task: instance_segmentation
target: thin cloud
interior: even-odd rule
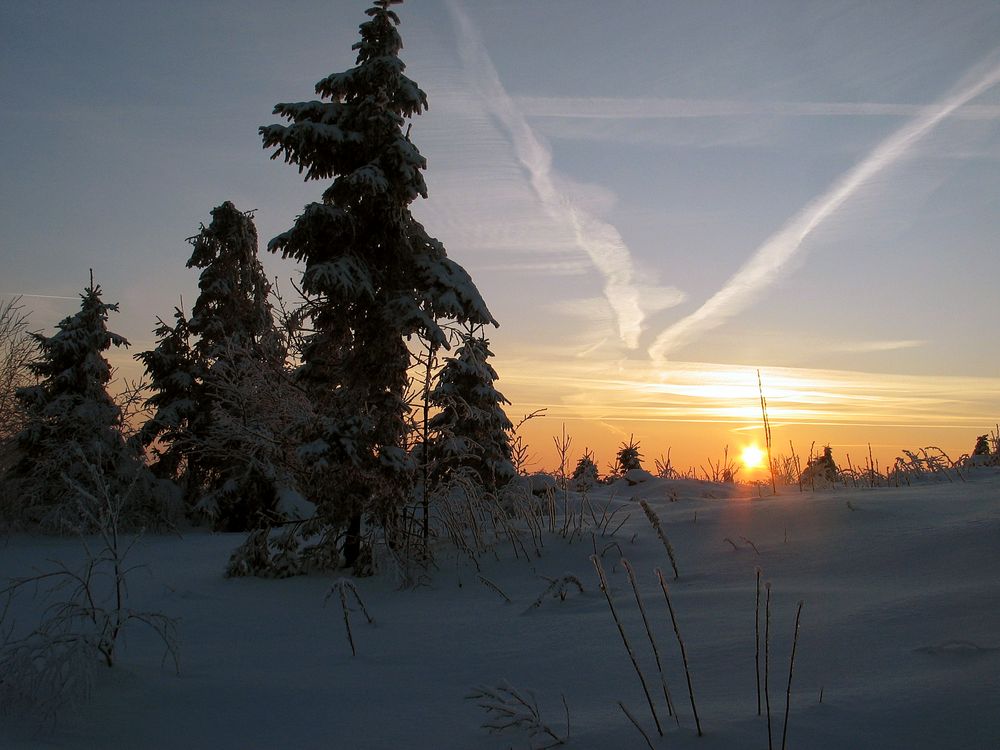
[[[880,144],[864,159],[835,182],[828,191],[805,207],[759,247],[754,254],[719,291],[694,312],[663,331],[648,350],[652,359],[659,360],[724,322],[752,303],[763,291],[777,280],[786,264],[798,253],[805,239],[829,218],[868,181],[903,157],[918,141],[932,130],[943,120],[1000,82],[1000,67],[993,58],[990,66],[974,80],[935,105],[923,109],[922,114],[898,130]]]
[[[459,54],[468,72],[475,82],[492,113],[509,134],[517,159],[528,172],[533,190],[551,215],[570,229],[578,246],[584,250],[604,280],[603,293],[614,312],[619,336],[628,348],[637,348],[644,319],[642,295],[634,283],[635,275],[630,251],[617,229],[589,213],[562,190],[552,166],[552,154],[528,124],[524,115],[504,87],[478,31],[457,0],[451,0],[448,4],[458,31]]]
[[[727,100],[703,100],[671,98],[557,97],[522,96],[514,100],[525,116],[577,119],[671,119],[760,116],[801,117],[858,117],[875,116],[918,117],[928,113],[928,107],[923,105],[864,102],[770,102]],[[953,117],[972,120],[991,120],[1000,118],[1000,105],[966,105],[959,107],[952,113]]]
[[[634,421],[704,422],[759,425],[760,401],[755,368],[733,365],[674,361],[661,367],[647,361],[624,360],[611,364],[572,357],[552,359],[547,350],[506,361],[504,373],[505,394],[517,403],[520,392],[530,390],[534,400],[550,407],[548,416],[555,419]],[[1000,377],[922,376],[804,368],[768,368],[764,379],[771,424],[856,425],[977,429],[1000,395]]]
[[[923,340],[884,340],[882,341],[870,341],[848,342],[837,344],[831,344],[826,347],[829,351],[848,353],[867,353],[891,351],[924,346],[927,342]]]

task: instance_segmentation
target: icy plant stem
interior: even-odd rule
[[[674,575],[674,580],[679,579],[679,574],[675,558],[674,551],[662,527],[661,522],[658,516],[648,504],[646,500],[641,500],[640,504],[646,515],[661,541],[668,555]]]
[[[638,676],[656,727],[658,734],[663,737],[663,732],[647,684],[624,629],[613,602],[605,573],[599,557],[593,554],[590,559],[599,577],[601,587],[604,592],[617,627],[633,666]]]
[[[786,702],[781,750],[785,750],[786,746],[788,721],[790,702],[792,678],[793,676],[794,662],[799,632],[800,618],[803,605],[803,601],[799,601],[798,603],[795,621],[792,651],[790,656],[789,673],[786,695]]]
[[[635,718],[622,702],[618,701],[617,703],[625,715],[641,734],[650,750],[655,750],[655,749],[648,735]]]
[[[661,570],[658,567],[655,571],[661,587],[668,609],[672,624],[679,646],[685,671],[687,685],[698,736],[703,736],[699,718],[697,713],[690,672],[686,651],[683,640],[680,633],[675,614],[669,595],[669,590]]]
[[[769,694],[769,640],[771,584],[769,582],[765,584],[766,595],[765,602],[765,636],[764,640],[765,648],[764,694],[767,719],[768,739],[768,746],[769,750],[773,750],[772,738],[771,717]]]
[[[759,622],[760,608],[760,586],[761,570],[757,567],[756,574],[756,593],[755,616],[755,656],[756,678],[757,710],[758,716],[762,716],[761,695],[760,664],[760,626]]]
[[[648,638],[654,655],[669,716],[675,717],[675,722],[679,725],[679,718],[674,710],[670,693],[662,666],[658,648],[652,632],[644,605],[639,592],[634,571],[630,563],[626,558],[622,557],[621,561],[628,575]]]
[[[356,649],[350,624],[349,615],[350,611],[347,600],[347,592],[350,591],[366,618],[369,624],[374,624],[374,620],[368,612],[353,583],[347,579],[342,579],[334,583],[334,584],[327,596],[327,600],[336,591],[338,592],[340,601],[342,607],[343,615],[347,637],[352,651],[352,655],[356,657]]]

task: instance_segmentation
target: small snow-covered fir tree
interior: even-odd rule
[[[803,471],[800,480],[802,484],[831,484],[837,481],[839,474],[839,470],[832,455],[832,450],[831,446],[825,446],[822,455],[813,457],[808,461],[807,466]]]
[[[273,239],[268,248],[305,264],[301,287],[310,300],[312,334],[306,339],[298,379],[314,401],[317,418],[302,426],[300,454],[313,467],[312,494],[326,525],[346,529],[345,562],[352,565],[359,554],[362,515],[384,524],[411,494],[415,469],[406,450],[406,406],[404,395],[410,358],[406,339],[415,334],[439,346],[448,346],[439,321],[445,318],[482,324],[495,322],[467,272],[447,257],[444,247],[411,216],[409,203],[428,194],[422,173],[427,164],[407,134],[406,120],[427,108],[426,94],[404,73],[397,15],[390,8],[397,0],[375,0],[360,28],[356,66],[320,80],[315,91],[324,101],[277,104],[273,112],[289,122],[260,128],[264,146],[297,167],[307,180],[333,180],[318,203],[309,203],[292,228]]]
[[[593,487],[599,483],[598,469],[593,452],[585,449],[584,454],[578,461],[574,469],[571,479],[571,486],[578,491],[584,491]]]
[[[487,339],[471,330],[464,335],[462,344],[453,357],[448,358],[429,397],[431,405],[441,410],[430,420],[431,438],[427,449],[433,477],[439,480],[464,470],[473,474],[481,485],[492,490],[507,483],[515,476],[509,433],[513,427],[502,406],[510,403],[494,386],[498,375],[488,360],[492,356]]]
[[[189,424],[196,411],[196,390],[200,376],[200,368],[191,346],[189,323],[180,308],[175,308],[173,327],[160,319],[154,333],[157,337],[156,347],[152,350],[139,353],[134,357],[144,365],[152,394],[145,404],[154,412],[138,432],[138,439],[143,448],[152,450],[153,461],[152,470],[158,477],[178,480],[186,463],[186,459],[191,449]]]
[[[122,435],[122,412],[107,390],[113,372],[103,353],[111,347],[129,346],[125,338],[106,329],[109,312],[117,312],[119,306],[101,301],[101,288],[91,283],[81,296],[81,310],[58,323],[54,335],[32,334],[38,348],[38,358],[28,367],[38,380],[36,385],[18,389],[17,396],[25,410],[27,424],[18,437],[21,459],[12,470],[22,495],[23,519],[55,529],[85,525],[88,514],[77,505],[93,490],[94,480],[100,483],[102,492],[131,497],[139,504],[149,500],[149,490],[137,452],[128,447]],[[145,485],[135,488],[137,481]]]
[[[620,478],[627,472],[634,469],[642,469],[641,462],[643,456],[640,451],[640,445],[631,434],[628,443],[623,442],[620,446],[616,456],[615,464],[610,467],[610,476],[616,478]]]
[[[991,452],[989,441],[989,434],[984,434],[977,437],[975,445],[972,454],[974,456],[989,456]]]

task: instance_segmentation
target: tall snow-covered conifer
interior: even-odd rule
[[[510,402],[493,386],[498,374],[487,360],[492,356],[488,340],[469,331],[454,357],[448,359],[430,396],[431,404],[441,410],[429,421],[432,434],[428,452],[434,476],[444,478],[462,469],[471,470],[483,486],[493,489],[509,482],[516,474],[511,457],[510,432],[513,427],[502,406]]]
[[[38,380],[36,385],[19,389],[16,393],[26,412],[27,424],[18,437],[21,459],[14,469],[14,477],[20,479],[28,519],[50,525],[83,522],[75,513],[71,504],[81,488],[93,492],[95,477],[112,493],[128,493],[139,469],[138,455],[126,445],[122,432],[122,412],[107,390],[113,372],[103,353],[112,347],[129,346],[125,338],[106,329],[109,312],[119,310],[117,305],[101,301],[101,289],[91,282],[82,295],[81,310],[58,323],[54,335],[31,334],[38,345],[38,358],[28,367]]]
[[[260,418],[257,414],[231,414],[242,407],[242,400],[232,398],[256,369],[282,367],[269,301],[270,286],[259,260],[257,234],[251,214],[242,212],[228,201],[212,210],[212,223],[188,240],[194,249],[187,266],[201,269],[198,296],[189,321],[177,310],[175,327],[162,324],[156,331],[159,340],[156,349],[136,356],[145,364],[155,393],[147,403],[158,409],[142,433],[147,444],[158,438],[169,447],[159,450],[159,466],[174,472],[174,478],[182,484],[189,503],[210,514],[221,529],[238,530],[256,526],[275,507],[274,471],[253,457],[259,453],[244,443],[250,430],[233,430],[233,425]]]
[[[399,0],[376,0],[360,30],[356,66],[318,81],[315,92],[325,101],[277,104],[274,112],[290,123],[261,127],[263,145],[304,173],[307,180],[333,180],[318,203],[308,204],[291,229],[272,239],[269,249],[305,263],[302,286],[313,306],[312,333],[305,344],[299,379],[313,397],[318,417],[303,433],[301,454],[311,462],[317,473],[313,497],[328,525],[346,527],[345,560],[350,565],[358,552],[361,514],[383,521],[410,495],[413,479],[412,465],[405,449],[405,385],[410,356],[405,340],[413,334],[447,347],[439,320],[448,318],[482,324],[495,322],[465,269],[447,258],[444,247],[413,218],[408,205],[428,192],[422,174],[427,164],[404,130],[406,120],[427,108],[426,94],[404,74],[397,15],[389,8]]]

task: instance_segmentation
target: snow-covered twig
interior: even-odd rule
[[[646,500],[642,499],[640,504],[653,528],[654,528],[666,551],[672,567],[675,581],[679,578],[678,568],[676,562],[674,551],[664,531],[660,520],[658,516],[649,505]]]
[[[555,599],[557,597],[564,602],[569,592],[569,586],[572,585],[576,587],[580,593],[584,593],[584,588],[578,578],[574,575],[570,574],[566,574],[558,578],[550,579],[549,585],[543,590],[530,606],[527,611],[540,607],[545,599],[550,597]]]
[[[478,579],[483,585],[492,590],[504,599],[508,605],[512,601],[509,597],[497,584],[481,575],[479,575]]]
[[[562,699],[566,715],[566,735],[560,736],[543,722],[534,693],[529,690],[520,691],[514,688],[504,680],[498,687],[481,686],[473,690],[466,698],[474,701],[487,712],[488,720],[481,726],[491,732],[499,733],[511,729],[521,729],[528,732],[533,743],[538,737],[548,744],[534,746],[534,750],[542,750],[564,744],[570,735],[569,710],[563,695]]]

